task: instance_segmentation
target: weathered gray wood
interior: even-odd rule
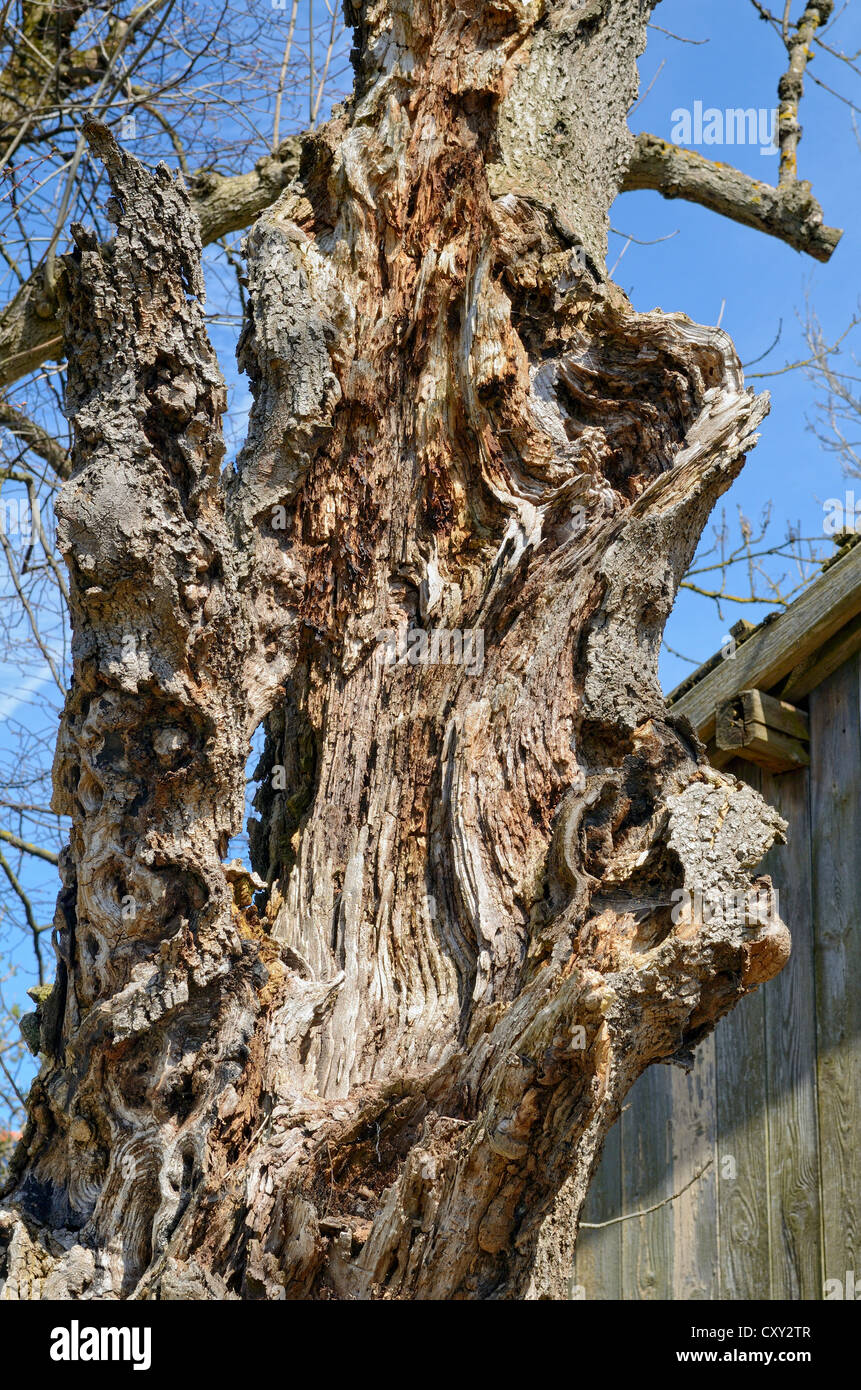
[[[716,1029],[718,1137],[718,1210],[720,1253],[720,1297],[724,1299],[762,1299],[770,1297],[769,1242],[769,1189],[766,1102],[764,1001],[761,990],[741,1002],[732,1016]]]
[[[845,1280],[847,1272],[861,1273],[861,1187],[858,1177],[858,1144],[861,1122],[859,1079],[861,1072],[861,909],[861,871],[858,864],[861,851],[861,659],[857,655],[810,695],[812,767],[814,771],[811,800],[813,852],[813,888],[817,1009],[818,1075],[824,1257],[823,1279]]]
[[[784,971],[719,1025],[715,1037],[697,1051],[693,1075],[667,1071],[668,1089],[661,1086],[662,1069],[653,1068],[635,1087],[621,1125],[621,1210],[631,1213],[676,1191],[677,1199],[648,1216],[581,1236],[584,1254],[603,1297],[696,1299],[731,1298],[817,1299],[827,1278],[845,1282],[847,1271],[861,1271],[861,1217],[857,1179],[861,1021],[855,984],[861,975],[861,878],[857,858],[861,842],[861,659],[857,654],[810,696],[811,768],[773,775],[717,749],[728,770],[758,788],[789,823],[788,845],[774,847],[763,864],[779,893],[779,912],[793,932],[793,956]],[[649,1181],[649,1172],[660,1172],[669,1113],[673,1178],[665,1193]],[[776,704],[786,733],[801,733],[805,722],[785,728],[794,711],[767,697],[757,705],[766,713]],[[716,1164],[685,1192],[680,1191],[713,1152]],[[618,1149],[602,1179],[618,1191]],[[600,1208],[602,1220],[612,1213],[606,1200]]]
[[[809,761],[808,747],[809,733],[806,714],[787,702],[780,701],[756,689],[739,692],[718,706],[715,716],[715,743],[718,750],[732,752],[743,759],[771,771],[780,772],[807,765]]]
[[[630,1218],[622,1223],[622,1266],[625,1298],[641,1300],[673,1299],[673,1219],[671,1202],[639,1218],[632,1215],[673,1195],[674,1188],[671,1127],[672,1109],[670,1068],[654,1065],[643,1074],[629,1094],[629,1104],[621,1118],[622,1140],[622,1210]]]
[[[716,732],[721,747],[741,746],[746,726],[750,724],[762,725],[773,731],[782,733],[796,740],[809,741],[809,722],[807,714],[787,701],[777,699],[760,690],[754,688],[742,691],[722,708],[738,703],[738,719],[726,730],[718,712]],[[720,741],[720,736],[727,733],[735,734],[735,742]]]
[[[622,1214],[626,1219],[599,1230],[580,1229],[573,1283],[587,1299],[713,1299],[719,1297],[717,1219],[716,1123],[714,1041],[711,1037],[697,1050],[694,1071],[688,1075],[676,1068],[653,1067],[633,1088],[625,1113],[610,1135],[584,1213],[584,1222],[607,1221]],[[643,1218],[632,1214],[672,1196],[673,1200]],[[695,1183],[686,1186],[711,1158],[713,1163]]]
[[[688,1074],[675,1067],[670,1072],[672,1113],[673,1192],[679,1195],[668,1208],[672,1225],[674,1270],[672,1298],[687,1300],[712,1300],[719,1297],[719,1256],[717,1218],[717,1157],[715,1041],[713,1034],[696,1049],[694,1069]],[[686,1186],[710,1159],[712,1163],[691,1186]]]
[[[593,1284],[596,1297],[697,1299],[732,1298],[817,1299],[825,1278],[845,1281],[847,1270],[861,1271],[859,1206],[854,1175],[861,1118],[857,1096],[859,1016],[855,983],[861,974],[858,851],[861,841],[860,660],[857,656],[811,697],[812,768],[774,775],[733,759],[728,770],[755,786],[789,823],[788,845],[774,847],[763,864],[779,893],[779,911],[793,933],[793,954],[785,970],[719,1025],[716,1036],[697,1049],[693,1074],[655,1068],[637,1083],[604,1161],[586,1220],[601,1220],[650,1205],[672,1192],[681,1194],[651,1215],[581,1235],[577,1282]],[[669,1106],[672,1178],[663,1191],[649,1176],[660,1172]],[[715,1165],[685,1192],[683,1188],[713,1153]],[[818,1003],[819,1097],[817,1093],[817,989]],[[727,1159],[735,1163],[735,1179],[726,1174]],[[668,1238],[672,1243],[671,1265],[665,1253]],[[820,1120],[823,1152],[820,1177]]]
[[[809,721],[807,713],[784,699],[777,699],[759,690],[752,690],[750,694],[751,717],[765,723],[769,728],[786,734],[791,737],[805,742],[809,740]]]
[[[581,1229],[576,1248],[573,1296],[594,1300],[620,1299],[626,1296],[623,1288],[621,1259],[622,1223],[617,1223],[599,1230]],[[617,1122],[607,1135],[601,1160],[584,1205],[583,1222],[597,1222],[611,1220],[621,1215],[621,1122]]]
[[[675,702],[672,694],[668,697],[675,713],[686,714],[704,741],[714,734],[716,708],[740,689],[756,687],[768,690],[861,612],[861,546],[856,546],[838,561],[778,618],[739,645],[733,658],[722,661]]]
[[[823,682],[861,649],[861,614],[792,670],[780,688],[781,696],[790,699],[801,699]]]
[[[793,952],[787,967],[762,990],[764,1000],[768,1105],[768,1165],[769,1169],[772,1297],[778,1299],[814,1299],[820,1297],[821,1283],[818,1128],[816,1102],[816,1052],[809,801],[809,773],[800,771],[778,776],[761,775],[761,792],[789,822],[787,845],[774,848],[764,860],[763,871],[769,873],[779,894],[779,911],[793,934]]]

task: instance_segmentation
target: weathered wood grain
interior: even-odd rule
[[[765,1051],[764,1001],[761,991],[748,997],[716,1033],[718,1140],[718,1210],[720,1261],[720,1297],[724,1299],[765,1299],[770,1296],[769,1193]]]
[[[808,745],[809,737],[806,715],[786,702],[779,701],[756,689],[741,691],[717,707],[715,718],[715,744],[718,751],[731,753],[770,771],[781,772],[808,765],[809,760]]]
[[[711,1300],[719,1297],[719,1250],[717,1216],[717,1082],[714,1035],[710,1035],[696,1050],[693,1070],[687,1073],[677,1068],[670,1069],[673,1192],[679,1195],[669,1207],[673,1240],[673,1274],[671,1298],[683,1300]],[[692,1182],[697,1172],[702,1175]]]
[[[801,700],[856,654],[861,648],[861,614],[848,623],[795,667],[777,689],[782,698],[789,700]]]
[[[847,1272],[859,1270],[858,1134],[859,1016],[858,1003],[861,879],[859,872],[861,773],[859,746],[859,659],[857,654],[811,695],[812,767],[775,775],[739,761],[728,762],[727,770],[756,786],[789,823],[788,844],[772,847],[762,866],[779,893],[779,911],[793,931],[793,953],[785,971],[742,1005],[696,1053],[694,1073],[666,1072],[669,1102],[660,1087],[661,1071],[637,1083],[617,1134],[611,1163],[599,1171],[596,1194],[613,1193],[588,1219],[599,1220],[658,1200],[642,1177],[661,1150],[669,1103],[674,1201],[649,1217],[581,1234],[583,1254],[600,1297],[635,1299],[654,1297],[656,1270],[666,1228],[672,1239],[672,1275],[667,1296],[680,1299],[767,1297],[786,1300],[821,1298],[825,1278],[845,1282]],[[687,1191],[680,1191],[713,1152],[716,1165]],[[736,1163],[736,1178],[725,1176],[726,1158]]]
[[[768,1152],[771,1247],[771,1295],[777,1299],[816,1299],[821,1292],[821,1259],[818,1138],[816,1083],[815,981],[814,973],[811,838],[808,783],[821,771],[816,764],[811,774],[804,770],[775,776],[762,773],[761,792],[788,821],[787,845],[774,848],[764,860],[763,871],[770,873],[779,895],[780,909],[791,928],[793,943],[791,959],[781,975],[764,988],[768,1121]]]
[[[643,1216],[631,1215],[673,1196],[674,1171],[673,1166],[671,1089],[668,1067],[651,1067],[630,1091],[628,1106],[621,1117],[622,1139],[621,1169],[622,1181],[622,1209],[627,1218],[622,1224],[622,1270],[626,1297],[647,1300],[672,1298],[674,1260],[672,1203],[667,1203]]]
[[[856,655],[810,695],[811,763],[815,771],[811,793],[814,925],[817,1005],[818,1083],[822,1194],[823,1279],[844,1280],[848,1271],[861,1274],[861,1187],[858,1158],[861,1129],[861,990],[861,693],[861,657]]]
[[[780,616],[738,646],[734,656],[721,662],[675,702],[672,692],[668,698],[675,712],[687,715],[704,742],[714,735],[716,708],[741,689],[756,687],[767,691],[796,667],[808,655],[813,653],[861,611],[861,546],[857,545],[824,574]]]
[[[617,1222],[598,1230],[581,1227],[577,1243],[573,1283],[587,1300],[615,1300],[625,1297],[622,1275],[622,1222]],[[596,1223],[613,1220],[622,1214],[621,1159],[622,1126],[619,1120],[610,1130],[605,1141],[602,1157],[583,1208],[583,1221]]]

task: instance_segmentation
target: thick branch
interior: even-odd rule
[[[648,133],[641,133],[637,138],[634,151],[620,191],[651,189],[668,198],[681,198],[698,204],[742,224],[775,237],[823,262],[828,261],[843,232],[824,225],[822,211],[807,181],[794,182],[777,188],[753,179],[731,166],[709,160],[693,151],[682,148]]]

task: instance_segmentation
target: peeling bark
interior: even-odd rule
[[[632,1083],[651,1062],[680,1060],[741,997],[774,975],[788,956],[788,932],[762,904],[755,868],[784,825],[750,788],[710,769],[690,726],[666,713],[656,671],[662,628],[709,511],[740,469],[768,403],[747,390],[729,338],[678,315],[636,314],[604,272],[608,211],[632,151],[626,123],[650,4],[375,0],[355,11],[357,88],[353,103],[306,143],[299,178],[258,221],[246,241],[251,306],[239,349],[255,395],[247,441],[234,472],[221,477],[223,385],[202,324],[199,235],[187,193],[162,169],[150,176],[97,126],[88,135],[111,175],[116,240],[102,248],[79,228],[65,283],[74,456],[59,508],[75,621],[75,674],[58,741],[55,802],[74,822],[57,913],[58,983],[40,1012],[43,1063],[0,1221],[3,1298],[562,1298],[578,1214],[605,1137]],[[379,638],[422,630],[483,633],[483,662],[386,664]],[[241,819],[244,759],[258,722],[267,723],[253,860],[266,890],[222,860]],[[719,902],[711,915],[676,910],[684,890]]]

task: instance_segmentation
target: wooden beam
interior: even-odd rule
[[[672,714],[686,714],[704,743],[714,736],[716,709],[742,689],[771,690],[803,661],[814,654],[861,613],[861,545],[856,545],[832,566],[783,613],[739,645],[734,656],[722,661],[675,701],[671,692],[668,701]]]
[[[807,716],[791,704],[777,700],[755,688],[740,692],[717,708],[715,720],[715,742],[718,749],[744,759],[772,772],[782,772],[809,765],[809,729]]]
[[[861,614],[830,638],[821,648],[796,665],[779,688],[780,697],[795,700],[802,699],[825,680],[861,649]]]
[[[809,721],[807,713],[792,704],[755,689],[739,692],[744,705],[746,721],[764,724],[772,730],[785,734],[797,740],[809,742]]]

